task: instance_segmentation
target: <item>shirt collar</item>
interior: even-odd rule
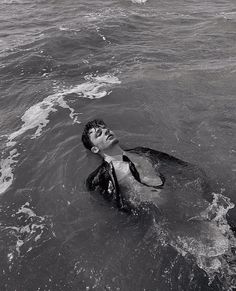
[[[112,162],[123,161],[123,156],[124,152],[120,155],[113,156],[105,155],[104,156],[104,160],[109,163]]]

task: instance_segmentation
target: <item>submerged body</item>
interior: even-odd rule
[[[160,176],[164,175],[165,179],[164,186],[159,189],[143,185],[136,180],[125,163],[121,161],[106,162],[99,167],[88,179],[87,184],[93,190],[97,189],[104,197],[120,208],[125,210],[139,212],[140,209],[147,211],[153,215],[154,220],[159,224],[166,235],[166,241],[183,255],[189,255],[194,257],[197,264],[211,275],[212,270],[219,270],[222,266],[222,256],[230,252],[232,241],[225,234],[223,229],[219,227],[219,223],[211,212],[211,203],[204,199],[210,191],[204,172],[194,165],[190,164],[164,153],[145,148],[136,148],[125,152],[134,163],[138,170],[142,181],[148,182],[152,185],[159,185],[161,180]]]
[[[125,151],[118,145],[118,141],[113,132],[100,120],[95,120],[87,125],[82,138],[84,145],[94,153],[99,154],[103,159],[102,164],[87,178],[87,186],[89,190],[98,192],[115,207],[130,213],[149,213],[153,219],[154,224],[161,232],[161,241],[165,240],[164,244],[173,246],[183,257],[187,255],[202,269],[207,272],[210,283],[218,273],[226,279],[225,287],[227,291],[233,286],[235,279],[235,269],[234,264],[235,256],[232,250],[236,242],[225,216],[228,210],[234,206],[227,198],[220,194],[215,194],[213,201],[207,200],[212,194],[204,172],[196,166],[159,151],[141,147]]]
[[[165,153],[146,148],[139,147],[134,149],[123,151],[131,159],[139,173],[141,182],[137,181],[131,172],[127,163],[122,161],[122,159],[105,159],[102,165],[89,176],[87,180],[87,185],[89,190],[93,190],[97,189],[105,198],[115,203],[121,199],[124,205],[115,205],[122,209],[124,207],[136,208],[144,203],[150,203],[154,204],[158,207],[162,206],[162,211],[165,216],[174,218],[177,221],[186,221],[199,215],[203,210],[207,208],[209,203],[203,198],[208,195],[210,190],[204,172],[196,166],[178,159]]]
[[[150,161],[146,158],[133,153],[125,152],[124,153],[133,163],[139,173],[140,178],[143,184],[136,180],[129,168],[129,164],[123,161],[122,157],[118,157],[112,160],[119,186],[119,190],[126,203],[130,205],[130,207],[134,208],[139,207],[142,203],[151,202],[156,202],[156,205],[159,205],[163,203],[163,195],[161,195],[161,189],[153,188],[162,185],[162,181],[158,174],[158,168],[154,169]],[[148,186],[150,185],[155,187]],[[111,160],[107,161],[111,162]]]
[[[204,256],[213,257],[223,254],[229,248],[229,244],[228,240],[217,226],[215,222],[206,218],[206,212],[211,204],[202,197],[202,190],[200,176],[181,185],[176,185],[175,189],[167,185],[161,189],[152,188],[141,184],[132,176],[131,172],[126,169],[124,164],[123,171],[121,166],[116,173],[122,194],[130,205],[137,208],[143,207],[147,209],[150,206],[155,206],[158,211],[155,211],[155,219],[163,221],[168,232],[172,240],[176,242],[176,246],[181,243],[181,237],[185,237],[185,241],[189,246],[183,245],[180,247],[187,249],[191,254]],[[129,156],[134,161],[136,161],[136,165],[140,173],[143,180],[158,184],[162,181],[158,175],[158,164],[155,171],[151,162],[145,157],[130,153]]]

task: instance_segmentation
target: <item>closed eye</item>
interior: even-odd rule
[[[96,132],[96,138],[100,136],[102,133],[102,129],[99,128]]]

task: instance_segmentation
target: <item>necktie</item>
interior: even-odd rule
[[[162,187],[164,184],[163,177],[160,177],[163,183],[161,184],[163,185],[155,186],[149,185],[141,181],[140,175],[139,174],[133,162],[125,155],[123,155],[123,160],[124,162],[128,162],[129,163],[129,167],[132,174],[135,179],[140,183],[148,187],[157,188],[162,188]]]
[[[123,155],[123,160],[124,162],[128,162],[130,170],[133,176],[137,181],[141,183],[140,175],[139,174],[135,166],[131,160],[125,155]]]

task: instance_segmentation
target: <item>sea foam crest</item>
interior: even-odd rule
[[[70,110],[70,118],[74,121],[72,122],[80,123],[77,118],[77,114],[76,114],[74,109],[70,107],[70,106],[65,99],[66,96],[70,94],[76,94],[80,97],[91,99],[96,99],[104,97],[112,92],[107,90],[112,84],[119,84],[120,82],[117,77],[109,75],[98,76],[86,75],[85,78],[86,82],[78,85],[74,87],[61,91],[47,97],[42,101],[30,107],[24,114],[21,119],[23,123],[20,129],[16,131],[9,135],[8,139],[7,146],[13,146],[17,143],[12,140],[31,129],[36,129],[35,133],[30,137],[33,139],[41,135],[42,130],[49,122],[48,117],[51,112],[56,112],[58,107],[64,108]]]
[[[0,194],[4,193],[9,188],[13,181],[14,176],[13,173],[13,169],[17,162],[17,158],[20,154],[14,146],[16,145],[15,139],[19,137],[27,131],[29,130],[36,129],[35,130],[30,139],[34,139],[40,136],[44,127],[50,122],[49,118],[50,112],[56,112],[60,108],[68,109],[70,118],[72,119],[74,123],[81,123],[78,119],[78,115],[65,98],[70,94],[75,94],[81,98],[96,99],[105,97],[111,93],[111,87],[116,84],[120,84],[119,79],[112,75],[106,74],[99,76],[89,75],[85,76],[85,82],[76,86],[58,91],[58,92],[48,96],[42,101],[32,106],[25,112],[21,118],[23,123],[19,129],[8,136],[8,139],[6,144],[7,148],[12,148],[7,158],[1,160],[0,165]]]

